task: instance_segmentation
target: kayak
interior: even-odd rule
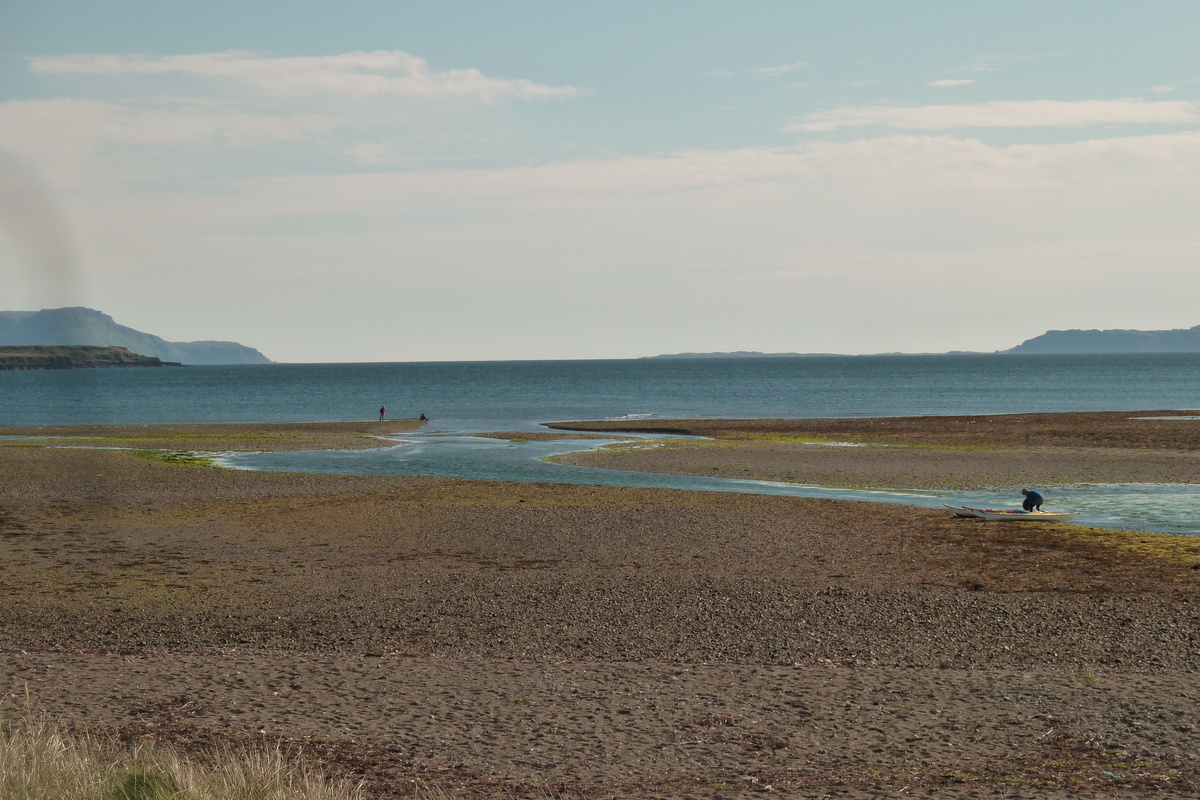
[[[978,518],[976,510],[968,507],[960,507],[952,506],[948,504],[944,504],[946,508],[947,508],[954,512],[956,516]]]
[[[1054,512],[1014,510],[981,509],[970,507],[957,507],[946,504],[946,507],[955,512],[957,516],[973,517],[991,521],[1026,521],[1049,522],[1067,522],[1073,520],[1078,516],[1079,512]]]

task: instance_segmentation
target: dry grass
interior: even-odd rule
[[[129,745],[113,735],[82,733],[59,726],[43,718],[27,716],[0,731],[0,800],[51,798],[58,800],[335,800],[362,800],[365,795],[360,785],[329,779],[302,761],[288,756],[282,748],[265,745],[214,750],[192,758],[148,738]]]

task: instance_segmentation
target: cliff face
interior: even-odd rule
[[[1192,328],[1157,331],[1122,330],[1053,330],[1028,340],[1005,352],[1020,354],[1060,354],[1200,352],[1200,325]]]
[[[256,349],[233,342],[213,341],[187,342],[168,342],[160,337],[117,324],[110,316],[89,308],[72,307],[31,312],[0,311],[0,345],[87,345],[105,347],[117,346],[126,348],[134,353],[155,357],[163,361],[187,364],[241,364],[272,363]]]
[[[73,346],[0,346],[0,370],[67,369],[110,367],[147,367],[180,366],[179,363],[165,362],[157,358],[133,353],[123,347]]]

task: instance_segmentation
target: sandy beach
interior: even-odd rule
[[[650,448],[641,443],[556,457],[562,463],[669,473],[785,481],[817,485],[889,488],[968,489],[1005,488],[1017,493],[1023,486],[1074,483],[1200,483],[1200,420],[1190,411],[1148,411],[1132,413],[1122,412],[809,420],[629,420],[549,424],[551,428],[567,428],[595,432],[651,432],[705,439],[673,439]]]
[[[404,478],[239,472],[171,462],[161,452],[370,447],[418,422],[0,430],[0,435],[91,436],[90,440],[0,439],[0,669],[4,682],[3,719],[32,711],[132,739],[153,737],[186,749],[253,740],[283,743],[390,798],[432,786],[463,797],[727,797],[768,793],[789,797],[1185,797],[1200,794],[1200,539],[1056,525],[992,525],[919,508],[887,509],[866,503],[660,490]],[[1200,482],[1200,421],[1134,419],[1194,411],[889,420],[673,421],[574,424],[591,431],[648,430],[716,438],[575,454],[595,466],[862,486],[1015,486],[1060,480]]]

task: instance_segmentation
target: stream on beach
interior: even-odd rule
[[[946,505],[997,508],[1019,508],[1020,495],[985,491],[851,489],[755,480],[662,474],[556,464],[545,459],[560,454],[598,448],[620,440],[591,438],[542,441],[516,441],[471,435],[496,428],[476,425],[472,431],[442,429],[394,437],[396,445],[372,450],[251,453],[228,453],[217,459],[222,466],[239,469],[318,473],[427,476],[502,481],[558,483],[659,488],[851,500],[939,508]],[[1074,524],[1151,532],[1200,535],[1200,487],[1184,484],[1093,484],[1043,487],[1048,497],[1046,511],[1080,511]],[[651,434],[622,434],[622,438],[667,438]]]

